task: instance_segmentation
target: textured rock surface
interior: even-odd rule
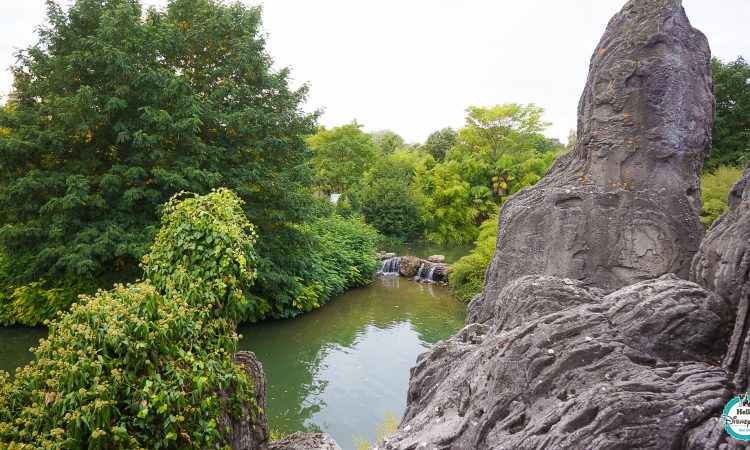
[[[711,421],[718,417],[733,388],[717,357],[725,337],[721,335],[722,325],[731,322],[729,302],[695,284],[668,274],[658,279],[638,283],[605,296],[599,290],[587,288],[579,281],[540,276],[526,276],[508,284],[494,305],[496,317],[485,324],[471,323],[449,341],[440,343],[420,357],[412,372],[406,412],[398,431],[379,444],[381,449],[433,448],[444,449],[568,449],[680,448],[690,436],[696,448],[702,449],[713,429]],[[529,314],[528,320],[517,320],[518,314]]]
[[[396,257],[397,256],[396,253],[386,252],[382,252],[382,251],[377,254],[377,259],[381,261]]]
[[[726,213],[715,223],[702,243],[699,251],[695,256],[691,272],[691,279],[727,299],[737,313],[733,331],[723,364],[726,369],[735,373],[735,382],[739,392],[746,392],[749,384],[748,379],[750,372],[750,337],[747,332],[750,324],[750,164],[747,164],[743,178],[734,187],[729,196],[730,211]]]
[[[436,263],[445,263],[445,256],[443,255],[432,255],[427,258],[428,263],[429,262]]]
[[[328,435],[321,433],[309,433],[297,432],[277,442],[269,443],[268,450],[341,450],[340,446]]]
[[[730,369],[747,367],[748,275],[750,271],[747,179],[736,187],[731,201],[733,209],[714,227],[696,256],[704,231],[700,222],[699,173],[710,142],[713,103],[709,48],[703,35],[691,27],[679,0],[630,0],[612,20],[593,56],[588,81],[580,102],[577,148],[559,159],[540,183],[511,197],[500,213],[496,255],[487,271],[484,292],[471,301],[466,327],[448,342],[440,342],[419,358],[411,374],[406,411],[397,432],[383,439],[378,449],[402,450],[411,449],[739,449],[747,445],[729,438],[718,419],[727,401],[737,393]],[[728,358],[721,362],[737,308],[739,315]],[[684,279],[692,273],[693,278],[720,295]]]
[[[414,256],[402,256],[400,266],[399,272],[403,277],[411,278],[415,276],[422,262],[423,261]]]
[[[609,292],[633,283],[673,272],[687,279],[691,261],[705,232],[699,220],[700,205],[699,176],[703,159],[709,148],[714,104],[708,42],[704,35],[691,27],[679,0],[630,0],[610,22],[592,57],[587,83],[580,101],[576,149],[558,159],[539,184],[515,194],[503,207],[500,215],[496,255],[487,271],[484,294],[471,303],[467,322],[485,322],[491,315],[483,300],[495,298],[509,281],[523,275],[542,274],[576,279]]]
[[[424,262],[424,266],[422,271],[420,280],[425,281],[430,281],[436,283],[447,283],[448,279],[448,272],[449,268],[448,264],[442,263],[437,263],[426,261],[422,261]],[[430,273],[432,276],[430,279]]]
[[[266,414],[244,405],[242,418],[232,418],[226,413],[222,414],[219,422],[220,430],[228,426],[232,429],[232,450],[257,450],[269,437],[268,423]],[[253,352],[247,351],[241,351],[234,354],[235,363],[245,368],[246,373],[252,377],[255,397],[258,406],[264,411],[266,410],[266,378],[260,363]],[[234,393],[230,391],[221,394],[229,397]]]

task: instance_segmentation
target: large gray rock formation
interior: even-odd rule
[[[731,338],[722,366],[735,374],[734,381],[739,392],[747,392],[750,370],[750,336],[747,331],[750,326],[750,163],[746,166],[743,178],[735,185],[729,195],[728,202],[731,209],[714,223],[694,259],[691,272],[691,279],[718,294],[729,301],[736,313],[736,320]]]
[[[397,432],[380,443],[380,449],[402,450],[420,448],[455,449],[568,449],[676,448],[692,439],[701,447],[706,442],[693,437],[696,429],[719,416],[732,391],[731,381],[718,362],[724,340],[721,324],[731,322],[729,302],[695,284],[668,274],[658,279],[642,282],[604,296],[600,290],[587,288],[579,281],[541,276],[525,276],[508,283],[493,306],[495,318],[484,324],[470,324],[448,342],[442,342],[420,357],[412,372],[406,412]]]
[[[517,193],[501,209],[495,257],[486,274],[484,294],[471,301],[467,323],[487,321],[490,315],[483,300],[496,298],[509,281],[523,275],[542,274],[576,279],[609,292],[633,283],[671,273],[687,278],[691,261],[705,232],[699,220],[700,209],[699,178],[703,159],[709,148],[714,106],[709,48],[705,36],[690,25],[679,0],[630,0],[610,22],[591,59],[588,80],[578,107],[579,116],[576,149],[558,159],[541,181],[531,188]]]
[[[748,364],[748,290],[750,221],[748,176],[735,189],[731,211],[714,227],[690,266],[705,231],[700,223],[699,172],[710,141],[713,103],[708,45],[704,36],[691,27],[679,0],[630,0],[610,23],[592,59],[588,82],[579,106],[578,144],[575,150],[559,159],[539,184],[512,197],[501,210],[496,255],[486,273],[484,294],[471,301],[467,326],[449,341],[440,343],[419,358],[411,376],[406,412],[397,431],[380,442],[379,449],[662,449],[741,449],[745,445],[728,437],[719,420],[724,404],[738,392],[730,370],[738,369],[739,382],[748,382],[740,370]],[[730,352],[721,364],[738,307],[738,316]],[[694,279],[717,293],[684,279],[692,273]]]

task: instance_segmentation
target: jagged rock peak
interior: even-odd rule
[[[632,185],[647,183],[653,187],[670,186],[684,173],[699,174],[705,157],[709,151],[714,105],[710,64],[710,51],[705,35],[692,27],[679,0],[632,0],[611,20],[604,35],[592,55],[588,79],[580,101],[576,155],[582,162],[582,176],[596,183]],[[687,189],[696,188],[694,176],[685,181]]]
[[[539,274],[574,279],[609,292],[634,283],[671,273],[688,278],[691,261],[705,232],[700,220],[700,176],[703,160],[709,149],[714,106],[709,46],[704,35],[691,26],[679,0],[630,0],[610,22],[592,57],[588,80],[579,104],[578,136],[576,149],[560,157],[540,182],[510,198],[501,209],[496,253],[486,274],[484,295],[478,297],[470,304],[468,321],[486,322],[492,313],[482,305],[492,301],[509,281],[521,276]]]

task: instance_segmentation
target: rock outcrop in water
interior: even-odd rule
[[[540,274],[576,279],[609,292],[624,286],[670,273],[688,278],[691,261],[705,232],[699,220],[700,207],[699,180],[703,160],[709,149],[714,105],[708,43],[704,35],[691,27],[679,0],[631,0],[610,22],[592,57],[587,83],[580,101],[576,149],[558,159],[539,183],[509,199],[500,212],[496,255],[487,271],[484,295],[473,299],[468,322],[484,322],[490,318],[482,300],[495,298],[509,281],[523,275]]]
[[[269,444],[268,450],[341,450],[341,448],[329,435],[322,433],[313,433],[297,432],[282,439],[282,440]]]
[[[634,448],[665,449],[742,448],[728,437],[718,419],[725,404],[747,380],[750,247],[750,189],[747,176],[735,189],[731,212],[724,216],[699,248],[704,231],[700,222],[699,173],[710,143],[713,103],[709,48],[705,37],[690,25],[679,0],[630,0],[611,21],[592,59],[588,82],[579,105],[578,141],[576,150],[560,158],[537,185],[512,197],[501,210],[496,256],[487,271],[484,294],[472,300],[466,327],[449,341],[440,343],[419,358],[411,376],[406,412],[398,429],[379,444],[379,449],[611,449]],[[739,305],[729,353],[721,364]],[[737,370],[736,386],[727,370]],[[711,290],[685,279],[692,273],[692,278]]]
[[[232,434],[231,449],[236,450],[341,450],[337,443],[328,435],[321,433],[295,433],[279,441],[269,442],[269,431],[266,413],[266,378],[261,364],[253,352],[245,351],[238,351],[234,356],[235,363],[245,368],[246,372],[252,377],[255,398],[260,411],[253,407],[251,412],[248,404],[243,407],[243,416],[239,418],[232,418],[227,413],[223,414],[219,421],[220,428],[230,427]],[[223,392],[223,396],[231,396],[233,392]]]

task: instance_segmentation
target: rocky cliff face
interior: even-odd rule
[[[710,140],[713,105],[708,45],[704,36],[691,27],[679,0],[630,0],[611,21],[592,59],[588,82],[580,103],[577,149],[557,160],[543,181],[511,198],[501,211],[496,257],[486,272],[485,293],[472,301],[466,327],[449,341],[440,343],[419,358],[411,376],[406,413],[397,431],[380,442],[379,449],[612,449],[635,448],[662,449],[745,448],[741,442],[729,438],[718,419],[726,402],[748,385],[750,285],[750,166],[730,197],[731,211],[721,218],[702,243],[698,177]]]
[[[670,448],[686,439],[696,426],[719,416],[733,388],[716,355],[720,355],[724,338],[716,324],[729,321],[730,308],[726,301],[693,283],[668,275],[658,279],[642,282],[603,297],[600,290],[586,288],[580,281],[535,275],[519,278],[507,284],[500,297],[514,300],[495,303],[497,319],[486,324],[470,324],[451,340],[437,344],[431,351],[421,356],[412,372],[406,412],[398,432],[386,438],[378,448],[393,449],[435,448],[440,449],[575,449]],[[527,318],[517,319],[520,312]]]
[[[504,206],[500,215],[496,254],[486,274],[484,295],[475,298],[470,307],[468,322],[485,322],[490,317],[483,300],[496,298],[509,281],[523,275],[540,274],[576,279],[609,292],[633,283],[672,273],[687,278],[692,258],[704,234],[699,218],[700,207],[699,178],[703,159],[710,147],[710,134],[714,108],[709,47],[703,34],[691,27],[679,0],[631,0],[610,22],[602,39],[593,54],[587,83],[580,101],[576,150],[561,157],[538,184],[515,195]]]
[[[693,262],[691,273],[691,279],[727,299],[737,313],[732,336],[722,366],[735,374],[734,380],[739,392],[747,392],[750,370],[750,337],[747,332],[750,324],[750,163],[746,166],[743,178],[733,187],[728,199],[730,210],[714,223],[708,235],[704,240]]]

